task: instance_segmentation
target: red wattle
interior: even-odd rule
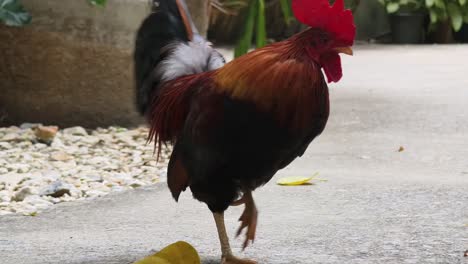
[[[342,77],[342,73],[341,60],[339,54],[335,52],[331,52],[321,55],[320,59],[320,63],[323,68],[327,78],[328,83],[334,82],[338,82]]]

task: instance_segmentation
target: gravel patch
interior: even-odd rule
[[[111,192],[117,192],[137,188],[158,182],[161,176],[166,175],[166,169],[170,149],[163,150],[159,162],[156,162],[153,143],[147,144],[148,129],[143,127],[134,129],[128,129],[116,127],[87,130],[81,127],[76,127],[59,130],[49,145],[42,143],[37,138],[37,125],[31,124],[25,124],[20,127],[0,128],[0,216],[15,213],[34,216],[39,212],[55,204],[77,200],[90,199],[105,195]]]

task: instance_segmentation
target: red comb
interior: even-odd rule
[[[314,28],[320,28],[335,35],[335,38],[345,42],[343,43],[350,46],[353,44],[356,30],[353,20],[353,16],[351,10],[345,10],[344,4],[344,0],[336,0],[333,6],[330,5],[328,0],[293,0],[292,6],[295,17],[302,23]]]

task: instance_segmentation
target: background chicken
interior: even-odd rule
[[[224,224],[224,211],[231,205],[245,205],[245,209],[240,218],[241,224],[237,236],[246,228],[244,248],[254,239],[257,222],[257,211],[251,192],[266,183],[281,169],[303,154],[312,140],[324,130],[329,114],[329,103],[328,88],[321,69],[325,72],[328,82],[338,82],[342,76],[339,53],[353,54],[350,48],[354,41],[355,29],[351,12],[344,9],[343,0],[339,0],[331,7],[326,0],[293,0],[293,11],[298,20],[311,28],[288,39],[254,51],[223,66],[223,58],[198,35],[182,2],[161,2],[160,11],[152,14],[143,24],[139,32],[135,54],[138,100],[141,112],[147,114],[151,126],[150,137],[161,147],[161,143],[172,142],[174,147],[168,169],[168,184],[174,198],[178,200],[180,193],[189,187],[194,197],[207,204],[214,216],[221,244],[223,263],[255,263],[255,261],[236,258],[232,253]]]
[[[143,22],[138,31],[135,46],[134,56],[135,68],[135,76],[137,91],[137,105],[141,114],[146,114],[148,109],[150,96],[154,94],[154,90],[159,88],[162,83],[186,75],[194,74],[216,69],[224,65],[225,61],[222,55],[211,47],[211,43],[207,41],[200,35],[192,20],[186,4],[183,0],[160,0],[158,1],[153,1],[153,8],[152,12]]]

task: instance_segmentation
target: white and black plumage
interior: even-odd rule
[[[153,11],[143,22],[138,31],[135,46],[134,56],[137,103],[138,110],[142,115],[146,115],[150,101],[159,87],[165,82],[187,75],[194,74],[217,69],[225,64],[225,60],[221,54],[212,48],[212,44],[200,35],[192,20],[186,4],[183,0],[158,0],[153,2]]]

